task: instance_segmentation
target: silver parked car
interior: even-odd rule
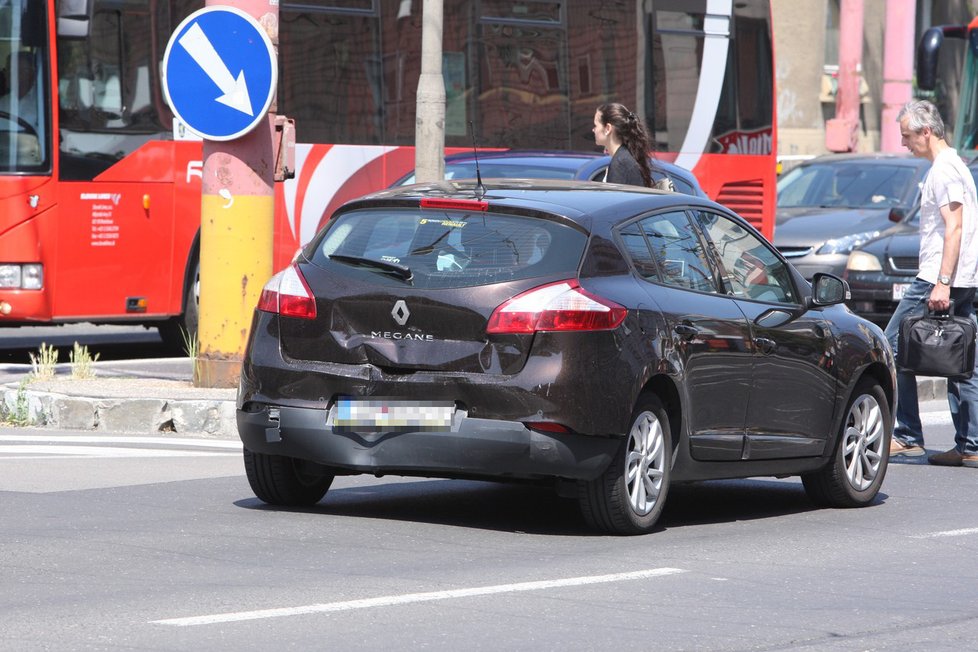
[[[844,272],[850,252],[861,245],[886,233],[895,226],[905,221],[920,201],[920,185],[930,165],[929,161],[904,155],[882,154],[839,154],[818,157],[793,168],[780,179],[777,186],[777,208],[774,245],[809,280],[818,271],[841,276]]]

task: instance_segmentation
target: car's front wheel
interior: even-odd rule
[[[247,478],[252,489],[258,498],[269,504],[285,506],[308,506],[316,503],[324,497],[334,479],[334,475],[325,473],[321,465],[284,456],[261,454],[244,449],[244,460]]]
[[[882,389],[876,381],[863,380],[858,384],[849,401],[834,453],[829,463],[818,471],[802,476],[804,487],[811,500],[818,506],[833,507],[860,507],[870,504],[875,498],[883,481],[888,463],[889,444],[892,432],[892,424],[889,407]]]
[[[652,394],[645,394],[640,399],[632,417],[631,426],[615,458],[604,473],[594,481],[581,481],[578,486],[579,503],[586,522],[593,528],[617,534],[644,534],[653,529],[663,509],[668,490],[671,464],[671,441],[668,417],[659,399]]]

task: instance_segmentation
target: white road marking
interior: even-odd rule
[[[576,586],[616,582],[671,575],[686,572],[682,569],[664,567],[623,573],[528,582],[442,591],[384,596],[374,598],[292,607],[237,612],[151,621],[151,623],[181,627],[244,621],[319,613],[326,613],[452,599]]]
[[[966,536],[976,534],[978,534],[978,528],[964,528],[966,529],[961,529],[933,532],[920,535],[916,535],[910,538],[921,539],[942,538],[949,537]]]
[[[920,414],[922,425],[926,426],[943,425],[951,425],[952,422],[949,410],[941,412],[925,412]]]
[[[0,443],[9,442],[59,443],[100,444],[100,443],[150,445],[165,447],[170,446],[212,448],[226,449],[240,451],[242,447],[241,440],[187,438],[183,437],[116,436],[90,435],[41,435],[0,435]]]
[[[69,457],[88,458],[143,458],[188,457],[237,456],[236,453],[213,451],[185,450],[168,450],[144,448],[127,448],[86,446],[22,445],[4,446],[0,444],[0,459],[49,459]]]
[[[117,436],[33,435],[0,435],[0,460],[51,459],[78,458],[92,459],[141,458],[238,456],[242,448],[241,442],[236,440],[219,440],[133,436],[129,437]]]

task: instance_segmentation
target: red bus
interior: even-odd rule
[[[163,98],[158,72],[169,35],[184,18],[204,4],[200,0],[3,0],[0,9],[0,133],[0,325],[79,322],[140,324],[158,328],[166,341],[181,347],[180,326],[196,329],[202,148],[173,117]],[[647,120],[659,156],[695,172],[707,194],[744,215],[770,237],[773,230],[775,179],[774,73],[769,0],[653,0],[640,3],[600,3],[582,0],[445,0],[443,58],[447,100],[445,128],[448,152],[471,146],[470,121],[479,147],[548,150],[595,150],[590,128],[597,105],[620,100]],[[386,187],[414,166],[415,94],[420,70],[421,0],[282,0],[280,4],[278,113],[296,119],[296,176],[276,188],[274,267],[281,268],[343,201]]]

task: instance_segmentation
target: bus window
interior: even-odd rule
[[[170,116],[154,98],[159,95],[156,74],[158,53],[153,51],[152,20],[146,3],[129,0],[125,2],[96,2],[90,26],[91,37],[87,40],[61,39],[58,44],[60,129],[61,175],[64,179],[77,180],[90,179],[147,142],[167,138],[170,131]],[[118,133],[114,138],[92,137],[104,133]]]
[[[0,33],[11,35],[0,46],[0,108],[0,170],[7,172],[41,172],[49,169],[47,97],[47,51],[38,45],[45,42],[45,14],[27,0],[13,0],[0,6]]]
[[[379,20],[367,3],[365,8],[316,8],[304,3],[294,8],[284,2],[280,11],[280,32],[289,34],[279,42],[279,78],[278,101],[279,112],[296,120],[296,138],[301,142],[324,142],[358,144],[386,144],[383,121],[383,86],[380,59]],[[414,125],[412,116],[409,142],[413,143]],[[414,97],[413,91],[405,96],[405,102]],[[330,2],[334,6],[344,3]]]
[[[701,90],[719,89],[719,97],[714,97],[715,115],[709,136],[693,142],[703,142],[703,152],[769,155],[773,152],[773,69],[771,56],[769,8],[766,2],[737,2],[731,20],[708,22],[705,0],[658,0],[649,16],[651,37],[648,42],[653,75],[647,87],[647,98],[652,109],[649,121],[658,151],[678,151],[686,145],[689,133],[701,131],[705,125],[690,125],[694,114],[689,108],[707,100]],[[719,46],[722,36],[727,36],[726,44]]]

